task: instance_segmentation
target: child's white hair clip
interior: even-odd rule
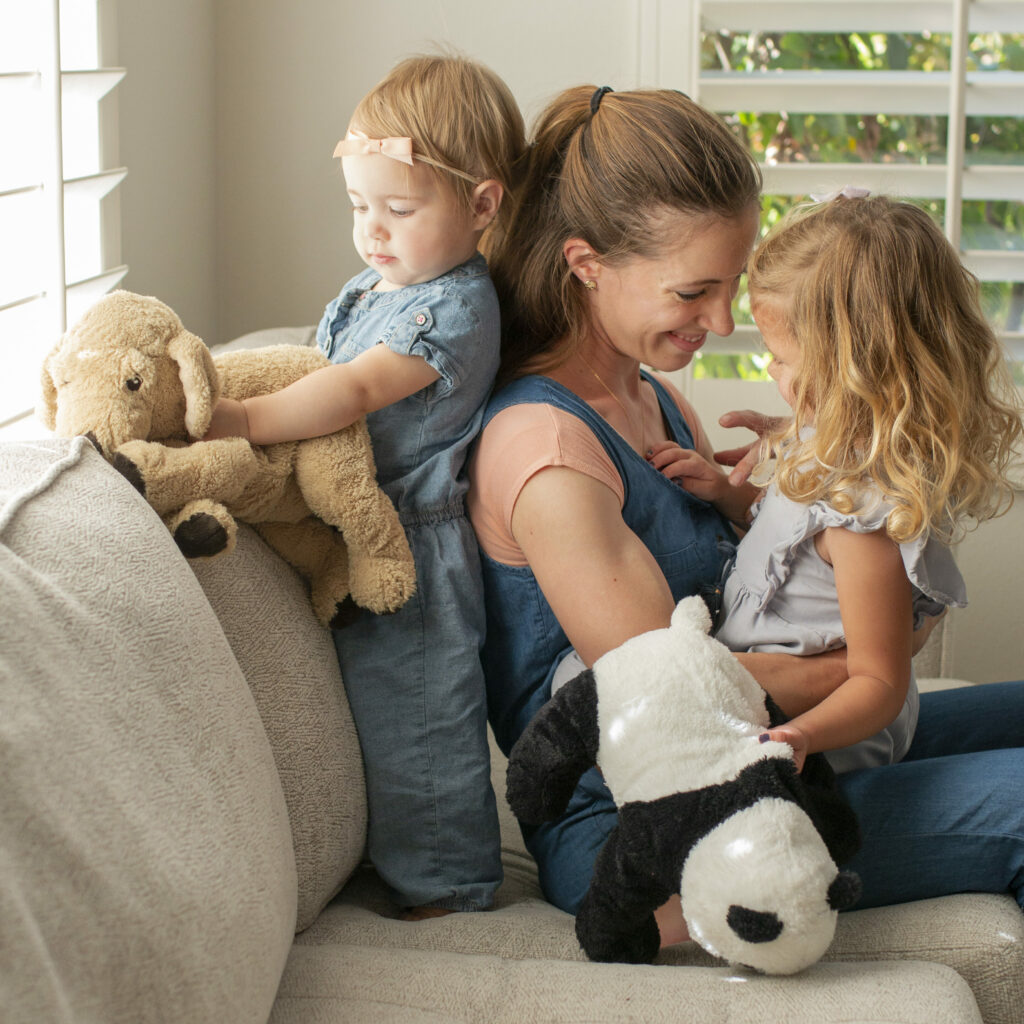
[[[852,199],[865,198],[871,195],[870,189],[849,185],[847,185],[842,188],[828,193],[811,193],[810,198],[815,202],[821,203],[830,202],[841,196],[845,198]]]

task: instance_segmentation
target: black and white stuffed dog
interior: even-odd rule
[[[701,597],[681,600],[668,627],[637,636],[604,656],[560,690],[535,717],[510,752],[507,782],[508,803],[519,819],[531,825],[559,817],[584,771],[597,763],[618,807],[619,820],[597,859],[591,884],[577,915],[575,931],[590,960],[651,963],[660,945],[653,911],[675,893],[681,894],[683,915],[692,938],[713,955],[770,974],[792,974],[814,963],[832,942],[838,910],[850,907],[860,895],[859,878],[837,869],[860,845],[856,817],[834,787],[834,777],[823,755],[811,755],[798,775],[789,745],[758,738],[784,716],[726,647],[709,636],[710,616]]]

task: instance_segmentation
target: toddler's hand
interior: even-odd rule
[[[209,428],[201,440],[211,440],[228,437],[239,437],[248,439],[249,435],[248,418],[244,404],[239,401],[221,398],[214,407]]]
[[[734,467],[728,478],[731,485],[738,486],[746,482],[760,460],[760,441],[755,441],[750,444],[714,453],[715,461],[722,465]],[[786,421],[784,417],[772,417],[749,410],[727,412],[719,418],[720,425],[727,428],[744,427],[755,432],[760,437],[780,429]]]
[[[656,443],[647,454],[648,461],[665,476],[677,483],[690,493],[710,503],[719,499],[728,486],[726,478],[719,469],[694,450],[682,448],[672,441]]]
[[[802,770],[809,748],[810,742],[808,737],[802,730],[791,725],[783,725],[770,730],[759,737],[761,742],[774,741],[788,744],[793,750],[795,764],[798,772]]]

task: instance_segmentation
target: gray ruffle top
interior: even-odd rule
[[[862,534],[883,528],[892,509],[880,496],[869,510],[855,515],[840,513],[824,502],[805,505],[792,502],[771,486],[755,507],[752,526],[737,548],[735,562],[724,585],[722,621],[716,637],[734,651],[779,652],[806,656],[843,646],[845,642],[833,570],[817,553],[813,538],[827,527],[842,527]],[[945,607],[966,605],[966,587],[949,548],[928,535],[900,546],[904,566],[912,584],[915,628],[928,616],[938,615]],[[882,732],[853,746],[828,753],[828,759],[837,772],[900,761],[909,748],[917,722],[918,694],[912,674],[905,705],[897,719]]]

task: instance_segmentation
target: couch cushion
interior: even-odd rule
[[[131,486],[81,439],[0,445],[0,788],[0,998],[5,1022],[76,1021],[131,1022],[266,1021],[291,942],[296,908],[296,879],[287,814],[271,751],[244,677],[197,582],[159,519]]]
[[[297,931],[306,928],[346,881],[359,862],[365,844],[367,809],[361,756],[330,633],[313,616],[307,589],[296,573],[247,526],[239,524],[237,545],[229,556],[191,562],[248,681],[273,750],[290,817],[298,876]]]
[[[952,969],[933,963],[817,964],[795,978],[768,977],[724,967],[669,968],[658,966],[504,959],[497,956],[380,949],[355,945],[315,947],[296,945],[289,960],[270,1024],[358,1021],[362,1024],[478,1024],[515,1024],[564,1021],[616,1024],[687,1021],[703,1024],[822,1024],[981,1024],[982,1019],[968,986]]]

